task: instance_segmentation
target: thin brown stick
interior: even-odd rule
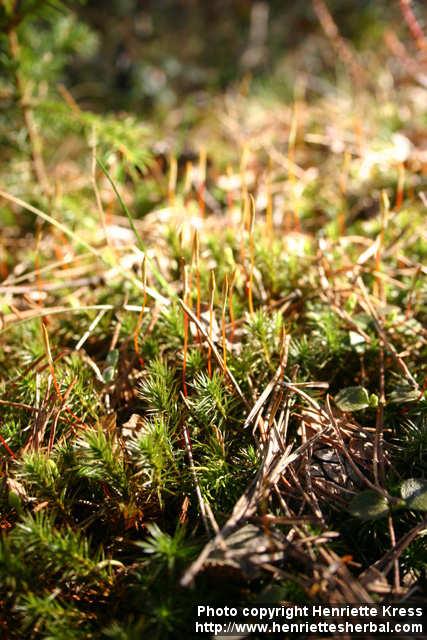
[[[226,310],[228,295],[228,290],[229,286],[228,281],[228,277],[226,274],[225,278],[223,290],[223,299],[221,319],[222,344],[224,367],[226,371],[227,368],[227,355],[226,332]]]
[[[186,379],[187,360],[188,350],[189,328],[189,324],[187,315],[184,311],[184,334],[183,357],[182,382],[183,390],[183,394],[186,398],[188,394]],[[189,290],[189,269],[187,265],[184,265],[183,269],[184,287],[183,295],[185,303],[188,304],[189,300],[190,291]]]
[[[18,101],[22,112],[25,125],[30,143],[32,162],[32,170],[35,178],[46,196],[50,196],[52,192],[48,179],[42,151],[42,144],[35,121],[34,114],[29,102],[28,93],[28,88],[20,71],[20,48],[17,33],[15,28],[11,28],[8,33],[8,39],[10,54],[15,66],[15,81]]]
[[[255,202],[252,194],[248,194],[249,202],[249,211],[250,215],[249,222],[249,251],[250,265],[248,283],[248,299],[249,311],[252,315],[254,313],[253,298],[253,282],[254,268],[255,256],[254,241],[255,219],[256,212],[255,209]]]
[[[423,51],[427,49],[427,40],[412,8],[411,4],[411,0],[400,0],[399,3],[401,12],[413,38],[418,48]]]
[[[382,485],[384,482],[384,420],[385,394],[385,378],[384,355],[384,347],[381,342],[379,353],[380,357],[379,378],[380,397],[379,398],[376,416],[373,464],[373,468],[375,481],[378,486]]]
[[[92,156],[91,175],[92,184],[95,196],[96,203],[105,237],[107,243],[111,250],[112,245],[108,231],[106,222],[106,218],[101,196],[98,185],[96,175],[97,161],[97,157],[96,153],[97,149],[96,134],[94,129],[93,134]]]
[[[358,61],[354,52],[349,44],[340,34],[337,26],[324,0],[312,0],[312,5],[323,30],[339,57],[347,66],[354,80],[359,84],[364,82],[366,75],[364,70]]]
[[[207,364],[209,377],[213,376],[212,375],[212,340],[213,322],[214,300],[216,286],[214,269],[211,270],[210,285],[210,291],[209,314],[209,339],[208,346],[209,344],[208,353],[208,360]],[[223,363],[223,369],[226,369],[224,362]]]
[[[144,312],[146,307],[147,297],[146,288],[147,282],[146,263],[146,259],[145,254],[143,260],[141,267],[141,278],[143,285],[143,299],[140,313],[139,313],[133,336],[134,348],[136,354],[140,363],[141,367],[144,367],[144,361],[140,354],[139,343],[139,335],[142,324]]]
[[[400,579],[399,558],[395,557],[393,562],[394,572],[394,587],[397,593],[399,592],[400,588]],[[396,538],[394,526],[393,519],[391,514],[389,514],[388,519],[388,525],[390,536],[391,547],[394,548],[396,547]]]

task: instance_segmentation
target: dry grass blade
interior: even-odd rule
[[[0,189],[0,197],[1,197],[31,212],[40,218],[46,221],[61,231],[78,245],[80,245],[103,262],[110,266],[103,253],[99,250],[92,246],[77,234],[66,226],[41,210],[15,196]],[[144,288],[137,278],[118,264],[115,268],[128,280],[129,280],[140,289]],[[152,298],[164,305],[168,305],[170,301],[151,287],[146,287],[145,290]]]

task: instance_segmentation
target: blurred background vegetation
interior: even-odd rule
[[[98,38],[98,49],[84,60],[75,57],[69,64],[68,73],[79,99],[98,109],[107,107],[131,109],[140,113],[148,110],[173,108],[184,98],[190,96],[201,104],[211,92],[223,90],[250,74],[257,83],[275,82],[277,90],[287,93],[291,90],[294,73],[307,65],[310,72],[319,71],[323,62],[322,55],[314,46],[315,37],[319,34],[319,24],[310,2],[295,2],[239,0],[213,0],[207,3],[200,0],[121,1],[109,2],[107,12],[104,4],[91,0],[77,11],[80,18]],[[381,38],[385,23],[397,18],[396,4],[381,0],[333,0],[329,6],[343,36],[352,40],[359,46],[371,46]],[[298,68],[283,68],[284,58],[290,53],[300,53],[303,45],[308,56],[294,56]],[[313,42],[307,47],[307,36],[312,36]]]
[[[33,18],[28,26],[22,25],[22,38],[33,48],[32,72],[36,81],[39,66],[49,61],[51,69],[70,89],[74,97],[83,107],[101,111],[111,109],[130,110],[140,114],[154,113],[158,115],[175,108],[188,96],[201,107],[211,94],[250,77],[256,85],[289,95],[297,72],[321,73],[329,66],[332,71],[337,61],[316,45],[321,31],[312,3],[253,0],[158,0],[154,1],[114,0],[106,3],[91,0],[84,2],[3,2],[3,23],[7,23],[7,5],[15,5],[14,15],[26,15]],[[392,25],[399,32],[402,27],[398,3],[385,0],[331,0],[328,5],[342,36],[352,41],[358,48],[373,49],[382,39],[384,30]],[[6,43],[3,35],[3,63],[5,68]]]

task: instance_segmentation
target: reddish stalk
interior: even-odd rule
[[[31,149],[32,171],[37,182],[40,186],[45,196],[49,198],[52,192],[49,182],[48,176],[43,156],[41,139],[39,135],[33,111],[30,105],[29,92],[24,79],[20,72],[20,48],[16,30],[12,27],[7,34],[10,53],[15,67],[15,81],[19,105],[22,111],[23,117],[29,140]]]
[[[193,177],[193,165],[191,161],[188,161],[186,164],[183,190],[184,202],[184,206],[187,207],[190,200],[191,189],[192,185]]]
[[[213,323],[213,313],[214,299],[216,286],[214,270],[211,270],[210,289],[209,316],[209,337],[208,360],[207,364],[208,368],[208,373],[209,377],[212,377],[212,349],[211,345],[212,341]]]
[[[200,319],[201,309],[201,295],[200,272],[200,254],[199,233],[197,228],[194,233],[192,251],[192,265],[195,271],[196,281],[196,314],[198,319]],[[197,338],[200,345],[201,343],[201,337],[199,329],[197,327]]]
[[[411,0],[400,0],[400,9],[405,21],[407,24],[412,36],[413,37],[418,48],[423,51],[427,49],[427,40],[412,8],[411,4]]]
[[[16,456],[7,443],[1,434],[0,435],[0,442],[4,447],[9,454],[9,455],[15,459],[16,459]]]
[[[342,37],[334,20],[324,0],[312,0],[313,8],[317,16],[323,30],[326,36],[335,50],[339,58],[347,67],[351,75],[356,82],[360,84],[365,80],[366,74],[363,68],[359,63],[353,50],[349,43]]]
[[[42,335],[45,348],[46,356],[48,362],[48,366],[49,370],[57,397],[59,401],[63,404],[64,402],[64,398],[60,389],[60,386],[57,379],[54,366],[54,361],[52,357],[50,346],[49,337],[46,325],[43,318],[41,318]],[[86,426],[82,420],[68,407],[64,407],[65,411],[81,426]]]
[[[188,393],[186,379],[187,359],[188,349],[189,327],[189,321],[188,316],[184,311],[184,334],[183,357],[182,382],[184,396],[187,397]],[[189,267],[186,265],[184,265],[183,270],[184,290],[183,295],[184,303],[189,307],[189,293],[190,289],[189,282]]]
[[[375,257],[375,268],[376,272],[375,289],[375,295],[385,303],[385,298],[386,296],[384,282],[381,277],[382,261],[382,253],[384,244],[385,232],[388,222],[388,217],[390,206],[389,200],[386,191],[382,190],[382,204],[381,227],[378,240],[378,246]]]
[[[254,312],[253,299],[253,278],[255,257],[254,244],[255,213],[255,202],[253,197],[250,193],[249,198],[249,209],[250,213],[249,228],[249,245],[250,263],[250,267],[248,283],[248,304],[250,313],[253,314]]]
[[[0,278],[5,280],[8,277],[9,273],[7,261],[7,253],[0,240]]]
[[[226,274],[224,283],[223,294],[222,316],[221,321],[222,341],[224,368],[226,371],[227,367],[227,360],[226,337],[226,310],[228,295],[229,285],[228,281],[228,277]]]
[[[177,182],[177,161],[175,156],[170,156],[170,163],[168,185],[168,195],[169,204],[172,208],[175,203],[176,190]]]
[[[57,412],[55,417],[51,428],[50,433],[47,451],[49,455],[52,450],[56,433],[56,430],[60,415],[63,409],[64,409],[64,405],[67,401],[73,388],[79,379],[76,376],[72,381],[65,393],[63,397],[63,402],[60,408]]]
[[[230,321],[231,325],[230,342],[232,343],[234,339],[235,329],[236,328],[233,303],[233,291],[236,275],[236,270],[234,270],[231,275],[230,279],[228,283],[228,301]]]
[[[198,201],[200,214],[203,219],[205,216],[206,203],[205,200],[206,178],[206,172],[207,156],[205,148],[201,148],[199,155],[199,170]]]
[[[403,162],[400,162],[398,168],[398,178],[396,198],[395,207],[395,211],[399,211],[403,203],[404,197],[405,170]]]
[[[393,560],[394,585],[394,587],[397,593],[400,591],[400,576],[399,559],[396,555]],[[391,549],[396,549],[396,538],[394,526],[393,519],[391,514],[389,514],[388,519],[388,525],[390,537]]]
[[[273,237],[273,202],[271,184],[271,159],[270,157],[266,181],[266,230],[268,237],[271,243]]]
[[[346,207],[347,187],[348,178],[350,159],[351,161],[351,155],[347,150],[344,154],[344,160],[342,170],[339,177],[339,186],[342,198],[342,206],[340,211],[338,215],[338,229],[340,236],[344,236],[346,233],[346,213],[347,205]]]
[[[112,249],[112,245],[107,229],[106,217],[96,177],[96,166],[97,168],[96,151],[97,148],[96,143],[95,132],[93,132],[93,138],[92,157],[91,176],[92,184],[95,196],[96,203],[105,237],[108,246]]]
[[[144,312],[145,310],[147,298],[146,287],[147,282],[146,267],[146,259],[145,254],[143,260],[141,267],[141,277],[143,285],[143,298],[142,307],[138,317],[133,336],[134,348],[136,354],[140,364],[143,368],[145,364],[140,352],[138,340],[140,330],[142,325]]]
[[[300,224],[299,215],[297,209],[297,204],[295,200],[295,189],[296,177],[294,168],[295,164],[295,152],[298,121],[297,117],[298,115],[298,109],[296,101],[294,104],[288,141],[288,155],[289,177],[292,193],[292,210],[293,226],[295,230],[300,230]]]

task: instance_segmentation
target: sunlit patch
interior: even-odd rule
[[[293,255],[299,256],[301,257],[307,254],[310,246],[310,238],[305,234],[300,233],[296,232],[292,232],[284,235],[283,241],[287,252]]]

